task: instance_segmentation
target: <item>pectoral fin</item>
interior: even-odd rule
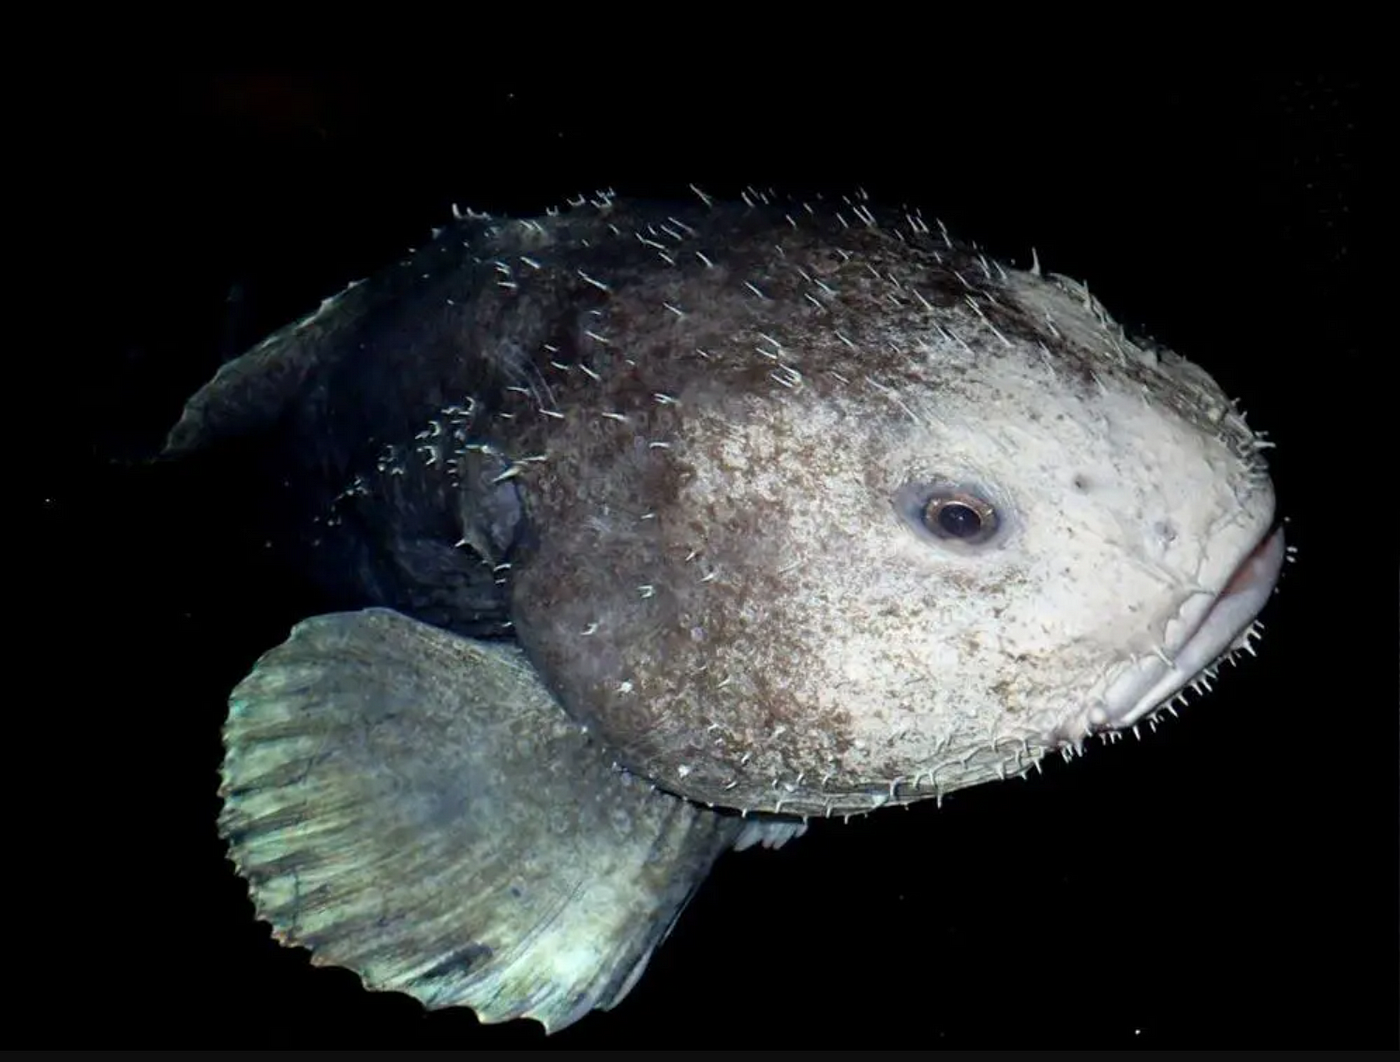
[[[613,769],[607,755],[558,707],[518,648],[464,639],[392,611],[371,610],[314,617],[297,626],[287,641],[265,655],[231,695],[223,773],[221,828],[258,911],[284,943],[307,947],[316,961],[350,968],[371,988],[406,992],[431,1008],[468,1005],[486,1022],[531,1016],[552,1031],[620,1001],[713,863],[742,833],[741,821],[690,805]]]

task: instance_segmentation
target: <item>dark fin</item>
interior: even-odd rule
[[[253,434],[275,423],[300,391],[305,380],[327,358],[352,348],[332,342],[335,336],[356,324],[374,301],[364,285],[353,284],[337,295],[323,301],[316,311],[274,333],[247,352],[222,365],[214,377],[187,400],[180,418],[167,437],[162,456],[175,457],[190,453],[224,439]]]
[[[468,450],[459,458],[458,467],[462,486],[458,496],[458,517],[463,534],[457,546],[468,546],[480,557],[492,564],[499,564],[521,539],[524,526],[524,513],[516,481],[510,478],[512,463],[496,451]]]
[[[274,425],[317,381],[325,387],[339,369],[366,365],[361,356],[368,350],[370,365],[378,365],[378,388],[406,374],[410,389],[421,388],[420,397],[432,393],[433,384],[451,383],[455,391],[472,394],[472,383],[500,371],[519,372],[511,356],[494,357],[488,350],[467,360],[444,356],[444,352],[461,352],[464,337],[433,286],[422,283],[427,273],[467,302],[479,291],[493,259],[518,249],[518,241],[502,235],[488,217],[470,217],[434,233],[434,241],[366,281],[357,281],[321,302],[314,311],[277,331],[226,364],[186,402],[180,418],[167,437],[162,457],[180,457],[231,439],[258,435]],[[403,391],[391,386],[382,401],[391,407],[402,406]],[[378,421],[367,426],[373,434],[395,426]],[[393,360],[378,356],[386,345],[397,354]],[[237,312],[236,291],[231,294],[231,308]],[[335,407],[348,397],[338,393]],[[384,441],[395,442],[392,430]]]
[[[315,962],[349,967],[372,989],[404,991],[430,1008],[469,1005],[484,1023],[530,1016],[552,1031],[621,1001],[718,855],[738,839],[744,822],[691,805],[613,769],[607,756],[556,704],[518,648],[464,639],[389,610],[321,615],[297,625],[286,642],[266,654],[231,695],[223,772],[221,828],[258,911],[282,942],[307,947]]]

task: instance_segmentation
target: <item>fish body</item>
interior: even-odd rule
[[[1080,284],[991,262],[912,212],[879,213],[866,201],[649,204],[600,200],[537,219],[459,218],[378,278],[353,286],[227,366],[189,403],[166,448],[173,456],[254,434],[270,440],[291,512],[303,523],[308,567],[356,611],[312,618],[262,660],[230,699],[222,826],[260,912],[283,938],[434,1006],[471,1005],[485,1021],[530,1015],[554,1029],[620,1000],[723,850],[790,839],[810,816],[849,816],[1031,771],[1043,756],[1148,720],[1225,655],[1247,646],[1285,555],[1260,439],[1206,373],[1173,353],[1130,340]]]

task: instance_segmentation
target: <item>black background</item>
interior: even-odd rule
[[[49,419],[33,494],[45,588],[37,618],[44,692],[13,707],[11,879],[26,898],[10,908],[9,1027],[28,1042],[97,1045],[991,1046],[995,1045],[1394,1046],[1397,1033],[1396,741],[1393,434],[1361,407],[1395,353],[1363,340],[1355,255],[1361,79],[1329,75],[1153,74],[1068,64],[1051,75],[803,72],[794,67],[648,74],[598,61],[509,73],[444,62],[414,73],[174,73],[134,67],[102,81],[64,128],[66,147],[101,197],[72,203],[83,224],[83,291],[49,327],[38,380],[24,400]],[[1275,478],[1298,556],[1267,612],[1260,658],[1228,672],[1220,689],[1144,740],[1103,747],[1030,781],[992,785],[848,825],[823,823],[785,850],[726,856],[628,1000],[547,1040],[533,1023],[481,1028],[466,1010],[427,1015],[407,997],[365,994],[347,972],[315,969],[258,925],[215,835],[219,730],[228,688],[318,602],[252,541],[249,498],[237,482],[144,465],[188,396],[226,358],[418,241],[460,205],[530,213],[592,188],[679,198],[691,181],[720,196],[751,184],[832,193],[863,185],[876,199],[915,202],[1001,257],[1083,278],[1116,316],[1204,364],[1276,441]]]

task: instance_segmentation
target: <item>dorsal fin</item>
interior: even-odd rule
[[[168,434],[161,456],[177,457],[199,450],[219,441],[256,433],[276,422],[301,390],[303,383],[316,368],[337,357],[347,348],[334,342],[335,337],[351,328],[379,301],[373,286],[357,282],[326,300],[312,313],[272,334],[247,352],[223,364],[213,378],[188,399],[178,421]]]

